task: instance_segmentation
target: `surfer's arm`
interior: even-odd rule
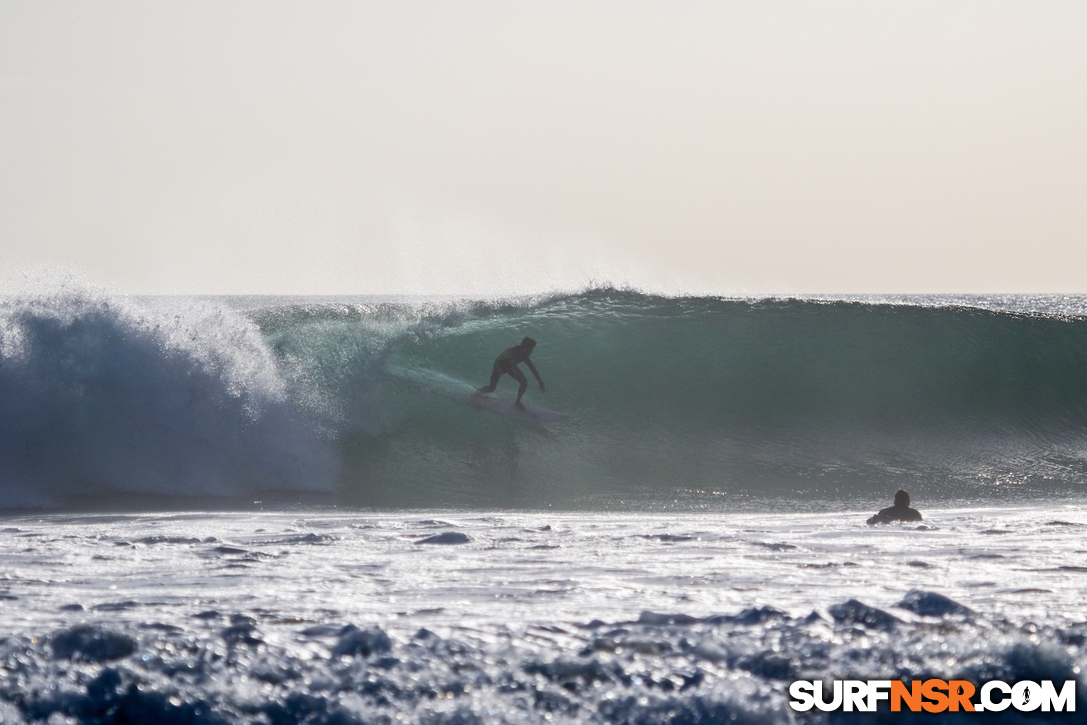
[[[544,392],[545,388],[544,383],[541,377],[530,359],[526,357],[524,361],[534,376],[538,381],[541,392]]]

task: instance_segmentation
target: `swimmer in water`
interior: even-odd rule
[[[478,393],[486,394],[494,391],[500,378],[504,374],[508,374],[519,383],[519,388],[515,403],[516,407],[524,409],[521,399],[527,388],[528,382],[523,372],[518,368],[518,364],[525,363],[537,380],[541,392],[545,392],[545,387],[541,377],[530,359],[532,353],[536,345],[536,341],[529,337],[524,337],[520,344],[503,351],[495,360],[489,384],[477,389]]]
[[[910,507],[910,495],[904,489],[899,489],[895,494],[893,506],[881,510],[866,521],[868,525],[884,524],[894,522],[911,522],[922,521],[922,516],[919,511]]]

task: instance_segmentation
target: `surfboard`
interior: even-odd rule
[[[565,419],[566,415],[540,407],[524,404],[522,409],[517,407],[514,400],[480,393],[477,392],[469,398],[469,404],[477,408],[515,419],[542,422],[553,422]]]
[[[566,419],[567,415],[540,407],[525,404],[523,408],[518,408],[512,398],[479,393],[475,386],[465,381],[438,371],[390,366],[385,370],[390,376],[415,385],[420,388],[475,408],[513,419],[537,422],[554,422]]]

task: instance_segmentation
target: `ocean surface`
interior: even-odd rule
[[[656,296],[608,288],[514,299],[130,297],[69,280],[52,280],[0,298],[0,723],[651,723],[928,722],[905,713],[795,713],[788,706],[788,684],[797,679],[1078,680],[1083,708],[1087,643],[1087,296],[717,298]],[[525,401],[569,416],[554,424],[517,421],[471,407],[456,391],[487,382],[493,357],[528,334],[540,343],[532,357],[548,388],[541,394],[532,378]],[[863,522],[902,486],[925,521],[869,528]],[[1033,723],[1039,717],[1007,711],[944,720]],[[1082,713],[1061,713],[1053,721],[1082,722]],[[516,384],[506,378],[498,393],[512,397]]]

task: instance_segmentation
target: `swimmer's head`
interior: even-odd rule
[[[894,505],[897,507],[909,507],[910,503],[910,495],[903,489],[899,489],[894,496]]]
[[[530,351],[534,348],[537,344],[535,340],[529,337],[524,337],[519,346]]]

